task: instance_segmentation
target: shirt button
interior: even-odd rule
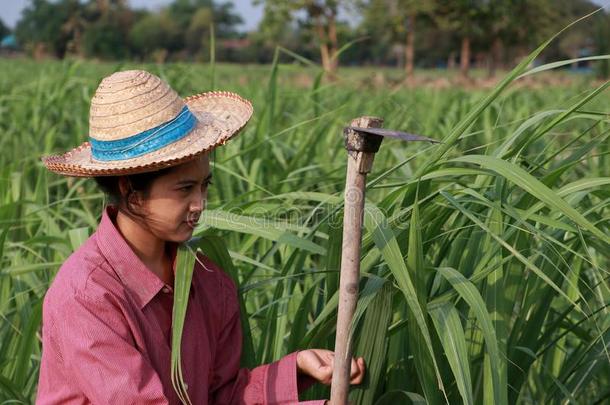
[[[185,389],[187,389],[188,391],[189,388],[187,383],[184,383]]]
[[[163,287],[162,291],[165,293],[169,293],[170,291],[168,287]]]

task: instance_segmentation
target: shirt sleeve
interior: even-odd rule
[[[100,404],[168,404],[160,378],[148,360],[137,350],[126,321],[119,308],[110,299],[86,297],[76,294],[64,301],[59,308],[54,308],[48,311],[48,318],[43,320],[47,332],[43,335],[43,346],[57,349],[57,358],[47,360],[56,360],[54,364],[46,364],[47,372],[52,372],[52,368],[59,367],[70,383],[93,403]],[[46,403],[44,399],[52,397],[52,393],[39,392],[37,404]]]
[[[236,287],[228,277],[224,283],[230,284],[224,288],[225,302],[225,317],[226,323],[222,330],[217,351],[214,362],[214,375],[210,388],[210,404],[218,405],[225,404],[232,404],[257,405],[261,404],[278,405],[298,404],[319,405],[325,404],[325,400],[317,401],[298,402],[299,387],[301,391],[311,385],[311,379],[297,376],[296,357],[298,352],[292,353],[275,362],[257,367],[251,370],[239,368],[242,343],[242,335]]]

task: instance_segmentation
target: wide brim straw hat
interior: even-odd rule
[[[63,175],[82,177],[125,175],[153,171],[179,164],[224,144],[242,130],[252,115],[253,111],[252,104],[247,100],[234,93],[223,91],[213,91],[182,98],[166,83],[158,77],[146,71],[130,70],[115,73],[103,79],[91,101],[89,120],[89,141],[63,154],[42,157],[43,164],[50,170]]]

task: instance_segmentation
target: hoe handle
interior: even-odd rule
[[[348,144],[350,136],[360,136],[353,133],[346,132],[346,148],[348,148],[348,157],[345,194],[344,216],[338,311],[334,361],[330,405],[347,405],[350,377],[351,358],[350,329],[358,298],[361,242],[365,195],[366,176],[372,166],[375,152],[369,152],[350,149]],[[352,121],[351,126],[364,128],[369,127],[378,127],[383,123],[381,119],[370,117],[362,117]],[[372,150],[366,146],[360,149]],[[366,140],[359,145],[367,144]]]

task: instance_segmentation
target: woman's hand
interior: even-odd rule
[[[310,349],[297,352],[297,371],[302,374],[309,376],[321,383],[327,385],[331,384],[334,365],[334,352],[322,349]],[[363,357],[356,358],[352,358],[351,367],[350,384],[360,384],[363,379],[365,371],[365,365]]]

